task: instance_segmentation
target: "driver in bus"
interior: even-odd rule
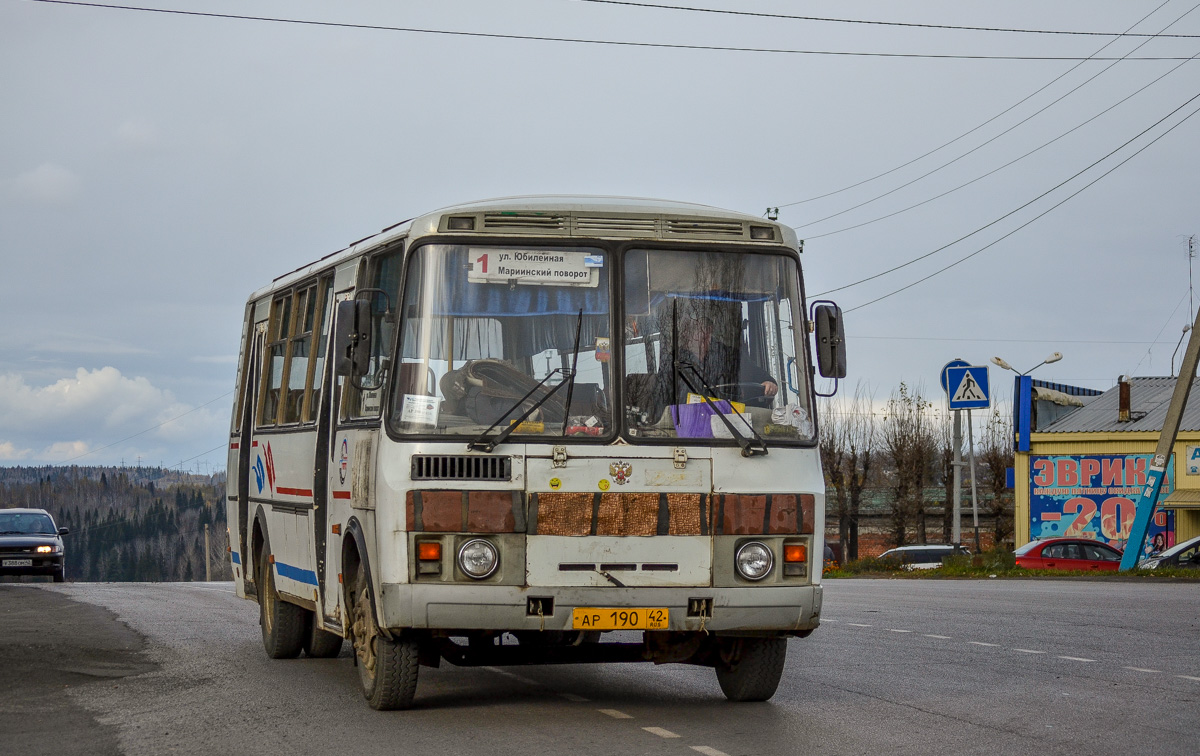
[[[723,398],[754,400],[769,402],[778,392],[778,382],[765,370],[753,362],[743,340],[737,337],[738,347],[732,347],[714,336],[715,329],[713,319],[705,314],[680,323],[678,353],[681,362],[693,365],[713,389]],[[683,403],[689,390],[682,378],[676,388],[675,403]],[[671,381],[673,366],[668,355],[662,367],[668,387]],[[762,385],[761,396],[754,393],[753,384]],[[694,376],[686,367],[682,370],[696,383]],[[743,393],[743,387],[748,388],[749,392]],[[697,390],[704,390],[698,384]]]

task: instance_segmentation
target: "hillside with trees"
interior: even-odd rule
[[[66,547],[66,580],[78,582],[136,581],[161,582],[205,580],[205,533],[208,529],[208,563],[212,580],[232,580],[227,550],[228,543],[224,509],[225,473],[209,476],[188,474],[161,468],[139,467],[46,467],[0,468],[0,507],[30,507],[48,510],[59,526],[71,529],[64,539]]]

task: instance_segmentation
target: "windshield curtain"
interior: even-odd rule
[[[506,428],[537,401],[545,399],[516,429],[513,436],[608,436],[611,431],[611,378],[609,370],[611,318],[607,253],[597,248],[436,244],[414,250],[406,275],[401,336],[390,421],[396,433],[477,436],[496,423],[493,435]],[[577,370],[573,385],[563,385],[573,367]]]
[[[630,250],[625,257],[624,293],[626,321],[624,325],[625,411],[630,435],[640,438],[732,439],[729,427],[717,414],[726,414],[743,436],[751,437],[750,428],[769,444],[807,442],[813,433],[802,330],[804,322],[799,291],[799,270],[795,259],[782,255],[705,251]]]

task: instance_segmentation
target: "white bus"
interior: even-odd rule
[[[804,302],[799,245],[793,230],[772,221],[692,204],[618,198],[533,197],[485,201],[442,209],[395,225],[278,279],[251,295],[247,304],[229,449],[227,510],[236,594],[259,602],[263,644],[273,658],[335,656],[349,639],[365,696],[374,709],[404,709],[414,700],[419,666],[647,661],[710,665],[729,700],[766,700],[774,694],[783,668],[787,637],[809,635],[820,622],[824,484],[817,446],[810,336],[814,332],[820,375],[845,376],[844,336],[837,305]]]

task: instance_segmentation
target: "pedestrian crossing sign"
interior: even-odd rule
[[[947,387],[949,398],[949,408],[953,410],[968,409],[985,409],[990,407],[990,387],[988,366],[974,366],[950,367],[946,369]]]

